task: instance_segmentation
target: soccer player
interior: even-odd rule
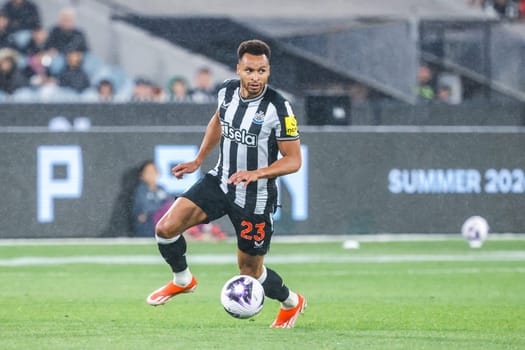
[[[267,297],[280,301],[281,305],[278,315],[270,327],[279,328],[291,328],[306,306],[306,301],[303,296],[290,290],[276,272],[264,265],[264,257],[268,250],[273,232],[273,217],[277,204],[276,177],[298,171],[301,165],[301,156],[299,134],[296,120],[289,102],[267,84],[270,73],[271,50],[267,44],[259,40],[250,40],[241,43],[237,49],[238,61],[236,70],[240,79],[230,80],[223,83],[218,92],[218,107],[207,126],[198,154],[194,160],[176,165],[172,170],[173,175],[180,179],[184,174],[194,172],[216,145],[220,144],[220,155],[216,166],[178,198],[156,225],[156,237],[160,253],[174,272],[174,279],[149,295],[146,301],[152,305],[161,305],[177,294],[191,292],[196,288],[197,282],[188,267],[186,260],[186,242],[182,233],[192,226],[214,220],[227,214],[235,229],[237,238],[237,257],[240,274],[252,276],[260,281]],[[279,159],[278,152],[283,156]]]

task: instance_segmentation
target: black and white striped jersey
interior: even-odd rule
[[[243,99],[240,95],[240,80],[229,80],[221,85],[218,94],[218,107],[222,133],[220,144],[220,155],[216,166],[209,173],[219,178],[221,189],[239,206],[249,210],[256,214],[266,214],[274,211],[277,199],[277,189],[275,179],[260,179],[256,182],[250,183],[245,189],[241,183],[236,186],[226,183],[230,176],[239,170],[253,170],[269,166],[278,159],[278,153],[277,140],[295,140],[299,138],[298,126],[290,104],[281,94],[267,85],[261,95],[252,99]]]

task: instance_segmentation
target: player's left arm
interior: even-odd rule
[[[294,140],[277,141],[277,144],[282,157],[267,167],[262,168],[250,171],[240,171],[234,174],[229,178],[228,183],[236,185],[244,181],[244,188],[251,182],[255,182],[259,179],[268,178],[272,178],[296,172],[300,169],[302,160],[300,142],[299,138]]]

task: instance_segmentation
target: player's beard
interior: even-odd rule
[[[264,89],[265,84],[261,83],[252,83],[248,82],[244,84],[244,88],[247,93],[247,98],[252,98],[256,97],[260,95]]]

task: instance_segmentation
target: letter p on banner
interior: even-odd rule
[[[72,145],[66,146],[42,146],[38,147],[37,156],[37,211],[38,221],[42,223],[54,222],[54,199],[71,198],[80,198],[82,191],[83,174],[82,163],[82,152],[80,146]],[[63,171],[60,177],[54,172],[60,167]]]

